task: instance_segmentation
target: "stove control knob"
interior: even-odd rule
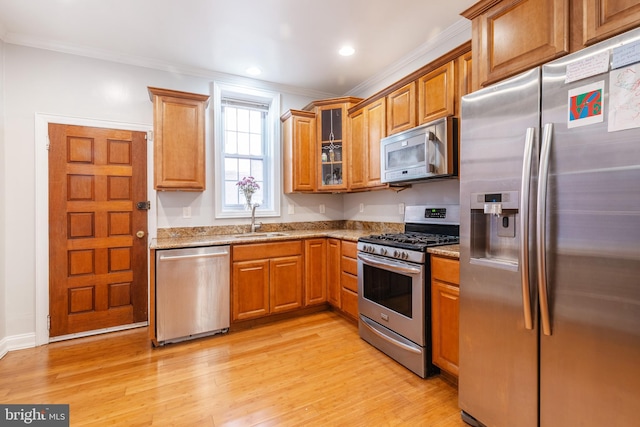
[[[393,253],[393,257],[396,258],[397,258],[401,255],[400,254],[396,249]]]
[[[385,248],[381,248],[380,250],[380,254],[383,255],[387,255],[387,250]]]

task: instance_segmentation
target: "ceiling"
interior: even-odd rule
[[[200,73],[211,72],[245,76],[248,67],[259,67],[263,72],[254,78],[288,86],[338,95],[342,95],[417,52],[446,29],[464,19],[459,14],[478,0],[148,0],[0,0],[0,38],[6,42],[155,67]],[[353,56],[343,58],[337,51],[345,44],[350,44],[357,50]]]

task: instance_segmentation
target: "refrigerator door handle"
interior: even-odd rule
[[[531,180],[531,170],[534,144],[535,128],[527,128],[525,139],[525,144],[523,160],[522,179],[520,197],[521,240],[520,238],[521,269],[522,297],[523,301],[524,323],[525,329],[533,330],[533,321],[530,292],[529,255],[529,207]]]
[[[546,270],[546,242],[545,238],[546,234],[546,206],[549,163],[552,139],[553,127],[553,123],[548,123],[544,125],[543,132],[538,180],[537,205],[537,239],[536,239],[538,271],[538,288],[542,330],[545,335],[550,336],[551,332],[550,315],[548,303],[548,288]]]

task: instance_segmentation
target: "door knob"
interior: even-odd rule
[[[142,238],[145,236],[145,232],[141,230],[139,231],[137,231],[136,236],[141,239]]]

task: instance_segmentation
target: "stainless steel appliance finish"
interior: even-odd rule
[[[380,144],[381,156],[381,182],[386,183],[401,183],[417,181],[432,178],[439,178],[457,175],[457,118],[448,117],[401,132],[382,139]]]
[[[640,128],[609,132],[611,80],[607,72],[565,83],[568,65],[576,66],[604,52],[610,52],[615,46],[640,42],[640,29],[632,31],[464,97],[462,103],[460,266],[460,356],[459,401],[465,421],[494,427],[638,425],[637,403],[640,399],[640,150]],[[604,82],[604,121],[578,127],[569,127],[570,91],[596,82]]]
[[[439,245],[457,243],[459,212],[459,205],[441,206],[407,206],[405,213],[405,233],[376,235],[362,238],[358,240],[358,282],[359,334],[365,340],[423,378],[437,372],[437,368],[431,365],[430,312],[430,264],[426,248]]]
[[[230,321],[230,246],[212,246],[208,247],[156,250],[156,338],[161,344],[228,331]]]

